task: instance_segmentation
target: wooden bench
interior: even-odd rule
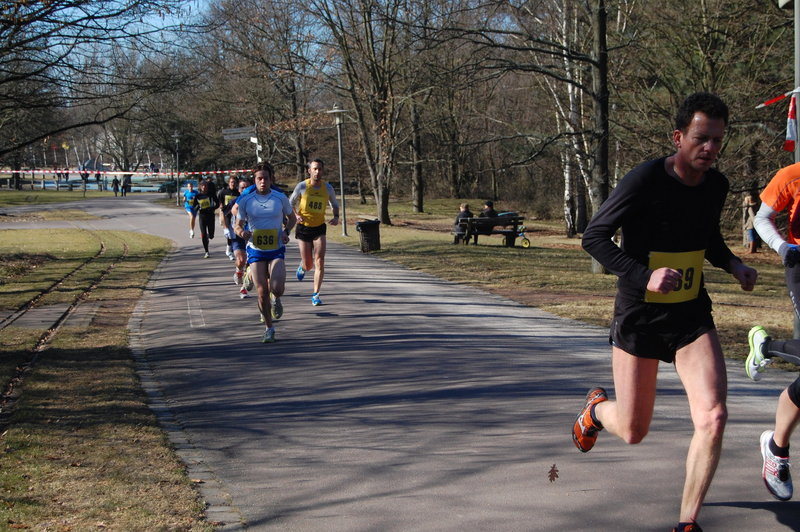
[[[462,236],[464,243],[468,244],[471,238],[474,239],[474,243],[477,244],[477,236],[498,234],[504,236],[504,242],[506,247],[514,247],[516,239],[519,235],[525,217],[519,216],[515,213],[509,213],[507,214],[501,214],[496,217],[474,217],[461,219],[458,223],[458,228],[454,233]]]

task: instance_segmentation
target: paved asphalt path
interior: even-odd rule
[[[203,260],[200,238],[189,239],[185,214],[134,196],[80,203],[100,220],[46,224],[140,231],[173,239],[175,248],[156,273],[132,321],[133,343],[142,360],[143,382],[173,442],[211,503],[210,517],[225,523],[222,529],[317,531],[667,531],[677,522],[686,448],[691,431],[685,396],[671,366],[662,365],[656,411],[650,434],[641,445],[629,446],[602,432],[594,450],[584,455],[570,441],[570,427],[590,385],[612,386],[606,330],[565,320],[477,289],[464,287],[400,267],[347,246],[329,244],[322,307],[310,305],[311,282],[293,279],[299,255],[293,240],[288,247],[285,315],[277,324],[277,343],[262,345],[255,298],[240,301],[221,237],[212,242],[212,258]],[[707,531],[800,531],[800,501],[777,502],[768,495],[760,477],[759,434],[771,424],[778,395],[794,376],[772,370],[757,384],[745,378],[741,362],[729,363],[729,421],[722,460],[699,520]],[[5,223],[0,228],[31,226]]]

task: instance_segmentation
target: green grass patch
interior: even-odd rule
[[[109,197],[113,197],[113,191],[83,190],[76,188],[72,191],[60,190],[62,191],[36,189],[32,190],[0,190],[0,207],[21,206],[25,206],[41,204],[63,203],[87,199]]]
[[[3,276],[4,281],[0,286],[0,309],[17,309],[34,298],[44,293],[68,274],[95,257],[101,251],[101,240],[97,233],[83,230],[65,229],[29,230],[0,230],[0,271],[8,272],[8,277]],[[66,285],[55,288],[50,303],[58,301],[60,293],[62,301],[67,299],[74,286],[74,280],[69,280]],[[112,256],[116,253],[112,248],[108,256]]]

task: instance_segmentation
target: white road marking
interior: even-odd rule
[[[202,309],[199,298],[196,296],[186,296],[187,302],[187,309],[189,317],[189,323],[191,328],[201,328],[206,326]]]

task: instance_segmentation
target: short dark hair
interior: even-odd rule
[[[267,162],[262,162],[257,164],[254,170],[253,175],[255,176],[255,172],[263,171],[269,174],[270,179],[274,179],[274,172],[273,168],[271,164]]]
[[[701,112],[713,119],[722,119],[727,127],[728,123],[729,111],[727,106],[720,97],[709,92],[697,92],[686,97],[679,107],[676,114],[675,121],[675,129],[685,132],[696,112]]]
[[[324,168],[325,165],[322,159],[317,158],[310,161],[309,161],[308,165],[310,168],[310,164],[314,163],[318,163],[320,166]]]

